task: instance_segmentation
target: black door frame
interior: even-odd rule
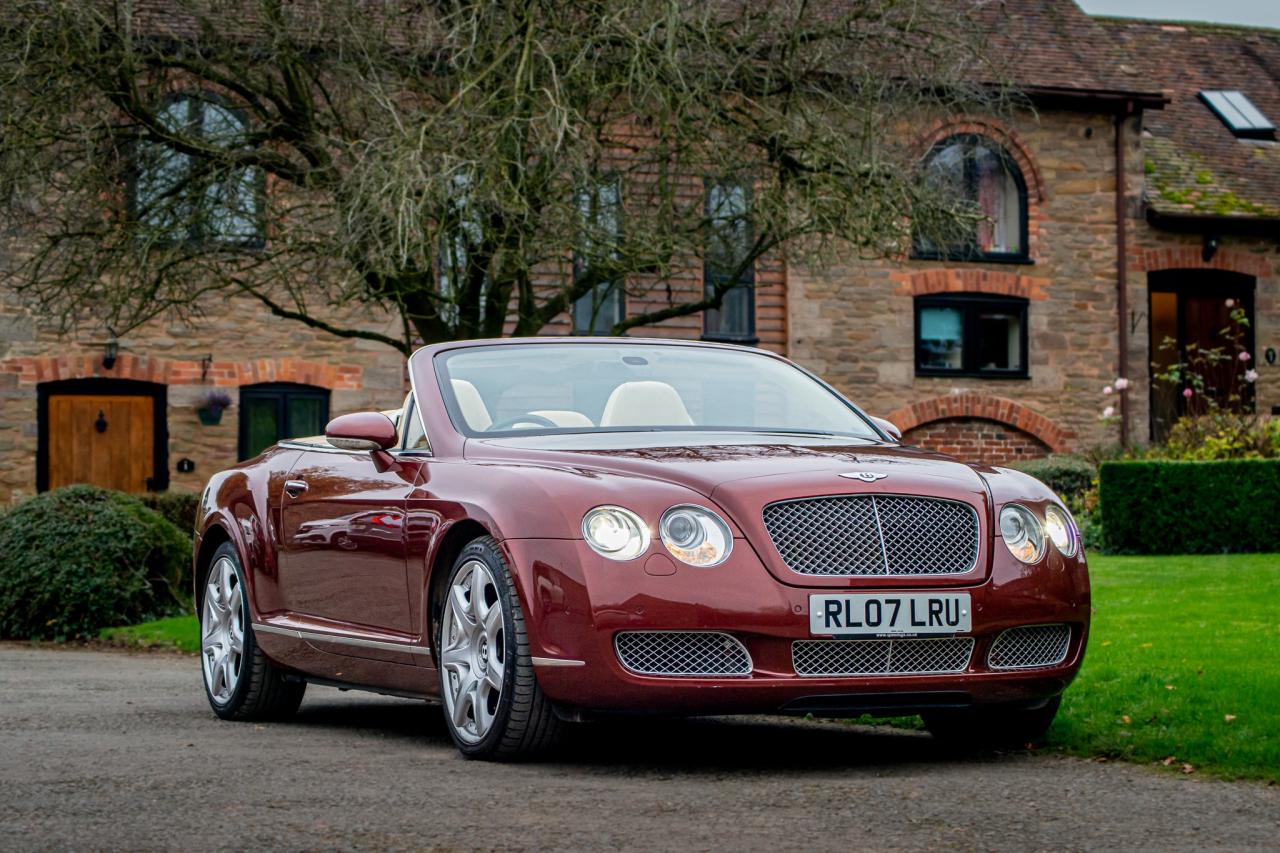
[[[1151,295],[1156,292],[1195,296],[1210,296],[1225,299],[1232,298],[1238,300],[1249,321],[1245,336],[1245,348],[1254,355],[1256,327],[1255,300],[1257,281],[1255,276],[1228,270],[1193,268],[1176,268],[1149,272],[1147,284],[1148,364],[1148,426],[1150,440],[1156,441],[1156,391],[1152,363],[1160,342],[1154,340],[1152,325]],[[1179,360],[1185,359],[1186,334],[1186,302],[1180,297],[1177,304],[1176,328]]]
[[[128,379],[100,378],[59,380],[40,383],[37,387],[37,426],[38,438],[36,468],[36,487],[38,492],[48,491],[49,475],[48,440],[49,436],[48,404],[50,396],[150,396],[153,401],[153,474],[148,479],[148,490],[153,491],[165,491],[169,485],[167,411],[167,385]]]

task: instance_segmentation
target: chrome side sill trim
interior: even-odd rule
[[[585,666],[585,661],[579,660],[542,657],[535,656],[530,658],[532,664],[536,666],[555,667],[572,667]]]
[[[420,655],[430,655],[430,648],[403,643],[369,640],[340,634],[281,627],[264,623],[253,623],[253,629],[257,632],[279,635],[312,642],[324,642],[366,648]]]

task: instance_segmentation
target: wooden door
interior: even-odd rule
[[[48,488],[55,488],[75,483],[87,483],[128,492],[145,492],[154,471],[154,399],[149,396],[120,395],[102,396],[76,395],[51,395],[48,400]]]

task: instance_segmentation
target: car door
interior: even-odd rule
[[[413,630],[406,570],[406,501],[423,468],[420,462],[411,459],[385,466],[377,465],[370,453],[319,447],[304,452],[290,471],[281,504],[281,545],[279,555],[279,587],[283,606],[295,615],[342,623],[358,628],[408,634]]]

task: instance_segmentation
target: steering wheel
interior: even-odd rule
[[[532,413],[526,413],[521,415],[503,420],[499,422],[491,424],[486,431],[499,431],[512,428],[518,424],[527,423],[532,423],[542,426],[552,428],[558,428],[558,424],[548,418]]]

